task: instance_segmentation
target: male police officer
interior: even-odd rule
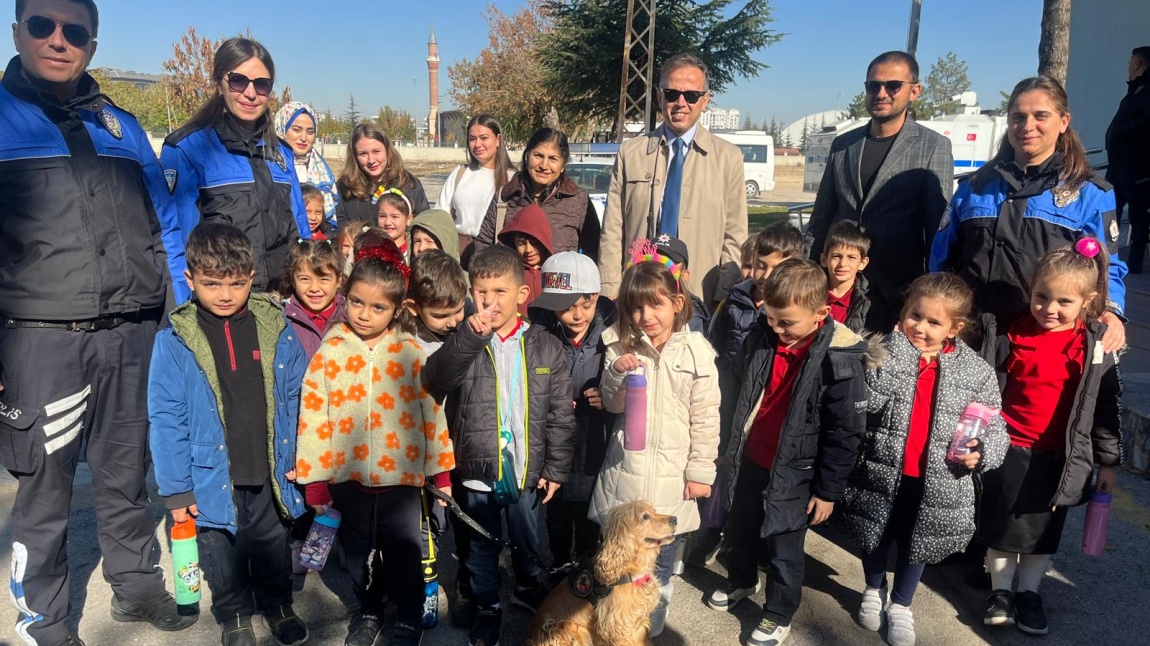
[[[12,516],[11,598],[20,613],[15,632],[28,644],[82,644],[69,625],[69,582],[66,545],[73,479],[83,445],[90,468],[104,577],[113,589],[112,618],[121,621],[145,621],[162,630],[181,630],[196,620],[179,615],[156,564],[155,518],[150,508],[145,479],[148,467],[146,385],[152,345],[165,302],[169,259],[179,271],[183,252],[178,244],[165,254],[164,240],[180,240],[161,168],[143,130],[131,115],[108,102],[86,70],[96,49],[97,9],[92,0],[17,0],[13,36],[18,55],[9,62],[0,85],[0,422],[0,463],[19,481]]]

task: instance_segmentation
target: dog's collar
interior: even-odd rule
[[[646,574],[636,580],[629,575],[625,575],[612,584],[603,584],[594,576],[593,561],[589,558],[582,558],[566,579],[572,595],[585,600],[594,606],[610,594],[613,588],[628,584],[643,586],[652,580],[651,574]]]

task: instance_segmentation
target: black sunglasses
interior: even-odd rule
[[[47,39],[55,33],[57,26],[61,27],[64,38],[71,45],[78,48],[83,48],[93,39],[87,28],[78,24],[62,23],[46,17],[36,15],[19,22],[27,25],[28,32],[31,37],[40,40]]]
[[[252,79],[242,74],[235,72],[231,72],[226,75],[229,90],[237,93],[241,93],[247,90],[249,84],[253,86],[257,95],[266,97],[271,94],[273,87],[273,80],[269,78],[260,78]]]
[[[880,88],[885,88],[887,94],[891,96],[897,95],[901,90],[904,85],[912,85],[915,83],[908,81],[893,80],[891,81],[868,81],[864,82],[865,91],[869,94],[877,94]]]
[[[710,91],[683,91],[672,89],[660,89],[667,103],[673,103],[677,102],[680,96],[684,97],[687,103],[693,105],[697,103],[702,98],[708,95]]]

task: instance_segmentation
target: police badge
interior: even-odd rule
[[[101,111],[99,116],[105,127],[112,136],[119,140],[123,138],[123,133],[121,124],[118,118],[109,110],[105,108]]]
[[[1112,243],[1117,243],[1120,235],[1120,228],[1116,218],[1110,221],[1108,229],[1109,236]]]
[[[169,189],[169,193],[173,193],[178,179],[178,171],[173,169],[167,169],[163,172],[166,183]]]
[[[938,230],[940,232],[946,229],[950,225],[953,209],[952,205],[948,205],[944,211],[942,218],[941,218]]]
[[[1079,193],[1077,189],[1071,189],[1065,186],[1060,186],[1052,189],[1055,207],[1064,208],[1078,199]]]

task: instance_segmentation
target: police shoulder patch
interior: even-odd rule
[[[1116,217],[1115,219],[1111,219],[1108,228],[1108,233],[1111,243],[1117,243],[1120,235],[1120,228]]]
[[[174,169],[164,170],[164,177],[170,193],[174,193],[174,189],[178,179],[178,171]]]
[[[118,118],[111,110],[105,108],[100,113],[100,119],[110,134],[117,139],[123,139],[123,131],[122,126]]]
[[[1059,208],[1064,208],[1078,199],[1080,191],[1066,186],[1059,186],[1052,189],[1054,205]]]
[[[942,216],[938,230],[941,231],[947,228],[951,221],[953,211],[953,207],[949,204],[948,204]]]

